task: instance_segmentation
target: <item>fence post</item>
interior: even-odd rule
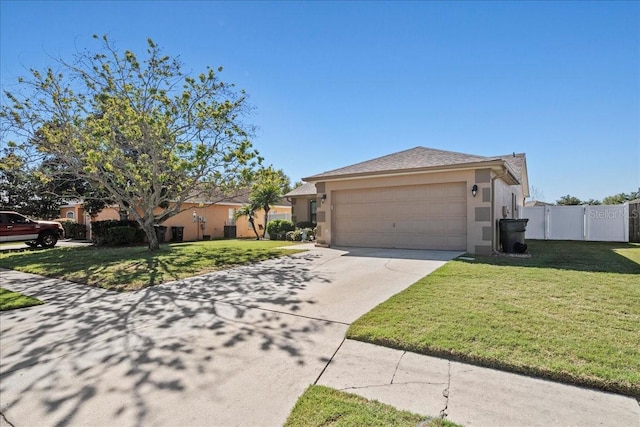
[[[590,216],[588,212],[589,205],[584,205],[583,210],[583,241],[588,241],[590,238]]]
[[[549,240],[549,214],[550,208],[547,206],[545,206],[544,211],[544,240]]]
[[[623,236],[625,236],[625,242],[629,242],[630,240],[630,231],[629,227],[630,223],[630,208],[629,210],[630,205],[628,201],[624,203],[623,214],[624,217],[623,222]]]

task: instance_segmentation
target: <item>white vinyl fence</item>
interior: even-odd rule
[[[284,220],[291,220],[291,214],[289,213],[274,213],[270,212],[268,216],[268,222],[270,221],[279,219]]]
[[[629,242],[629,209],[628,204],[620,205],[546,206],[520,208],[520,217],[529,219],[525,234],[525,239],[602,241]]]

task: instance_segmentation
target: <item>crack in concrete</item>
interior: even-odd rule
[[[12,425],[11,421],[10,423],[4,414],[0,412],[0,416],[5,423],[8,424],[9,427],[15,427],[13,423]]]
[[[385,268],[386,269],[393,272],[402,274],[414,277],[419,277],[421,278],[425,276],[414,273],[396,269],[392,268],[389,264],[396,258],[391,258],[389,259],[388,259],[384,266]]]
[[[440,412],[440,418],[445,419],[448,415],[447,411],[448,409],[449,399],[450,395],[451,377],[451,361],[448,361],[448,380],[446,388],[444,389],[442,393],[446,400],[445,401],[445,406]]]
[[[346,338],[343,338],[343,339],[340,344],[336,349],[331,357],[327,362],[313,384],[317,385],[322,376],[331,363],[335,357],[337,353],[345,342]]]
[[[403,351],[395,367],[394,372],[391,379],[390,384],[394,384],[394,380],[399,368],[399,366],[403,358],[406,353],[406,351]]]
[[[352,390],[356,390],[374,388],[379,388],[388,387],[391,385],[397,385],[395,386],[404,385],[416,384],[425,385],[443,385],[446,383],[436,382],[430,382],[414,381],[412,382],[402,382],[390,384],[374,384],[363,386],[356,386],[341,388],[340,391]]]

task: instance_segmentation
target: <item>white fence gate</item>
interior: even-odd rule
[[[520,208],[520,217],[529,219],[524,238],[531,239],[558,240],[575,240],[629,242],[629,209],[628,204],[620,205],[546,206]]]

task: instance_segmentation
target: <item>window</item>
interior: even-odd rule
[[[66,218],[69,219],[73,220],[75,219],[75,215],[73,211],[68,211],[66,214]]]
[[[235,217],[236,209],[232,208],[229,208],[228,210],[228,214],[227,225],[235,225]]]
[[[315,200],[311,200],[310,203],[310,207],[309,211],[310,213],[309,217],[309,221],[313,223],[313,224],[317,224],[317,201]]]
[[[10,213],[7,215],[8,219],[8,223],[13,224],[29,224],[30,222],[28,219],[18,214],[14,214]]]

